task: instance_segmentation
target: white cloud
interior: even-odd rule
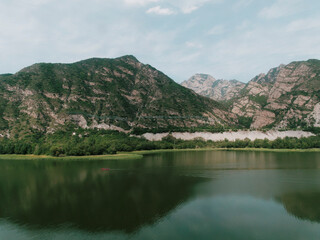
[[[197,10],[207,3],[219,3],[225,1],[223,0],[177,0],[173,1],[169,1],[167,2],[179,9],[182,13],[187,14],[189,14]]]
[[[239,31],[243,31],[249,28],[250,26],[250,22],[246,20],[243,21],[237,25],[236,24],[235,29]]]
[[[182,7],[182,9],[181,9],[184,14],[188,14],[196,10],[201,6],[199,5],[189,5],[191,6],[185,5],[187,6]]]
[[[209,2],[209,0],[184,0],[186,1],[182,1],[181,5],[180,3],[180,7],[181,11],[185,14],[188,14],[193,12],[200,8],[201,7],[207,2]]]
[[[298,15],[290,16],[291,22],[286,19],[277,19],[273,21],[259,21],[257,14],[256,3],[238,10],[243,12],[235,17],[230,18],[231,14],[236,14],[232,4],[228,1],[218,6],[213,4],[221,2],[221,0],[95,0],[89,2],[85,0],[68,0],[63,5],[57,4],[59,0],[31,0],[27,2],[20,0],[2,0],[0,4],[0,22],[5,23],[0,25],[0,73],[7,72],[13,72],[36,62],[71,62],[92,57],[116,57],[127,54],[133,54],[141,61],[152,65],[177,80],[184,80],[196,72],[207,72],[218,78],[234,78],[246,81],[259,72],[265,72],[270,68],[289,61],[313,58],[320,58],[320,17],[315,8],[310,10],[309,5],[298,9],[295,3],[301,3],[297,0],[291,0],[289,5],[287,0],[274,0],[263,3],[265,14],[260,17],[272,17],[291,14],[301,10]],[[150,18],[145,12],[152,14],[176,14],[170,17],[156,18]],[[278,9],[289,8],[289,12],[276,12],[275,3],[286,2],[288,6],[277,5]],[[245,5],[251,0],[240,0]],[[273,14],[270,9],[273,5]]]
[[[259,16],[265,18],[270,19],[274,19],[294,14],[300,10],[303,3],[303,1],[301,0],[276,0],[272,5],[264,8],[259,12]]]
[[[34,5],[40,5],[47,4],[53,1],[51,0],[29,0],[29,2],[28,0],[29,4]]]
[[[159,0],[124,0],[125,3],[129,5],[138,5],[143,6],[151,3],[155,3],[161,1]]]
[[[225,29],[223,25],[216,25],[207,32],[207,35],[220,35],[224,33],[225,31]]]
[[[160,6],[156,6],[156,7],[151,8],[146,11],[146,13],[152,14],[153,12],[153,14],[164,15],[171,15],[175,13],[174,11],[168,8],[161,8]]]
[[[304,19],[301,19],[293,21],[287,26],[287,31],[290,32],[296,32],[313,29],[317,29],[318,32],[320,32],[320,18],[308,18]]]
[[[191,48],[198,49],[202,48],[204,46],[202,44],[197,42],[188,41],[185,43],[187,47]]]
[[[234,9],[237,10],[247,7],[251,4],[252,4],[254,0],[238,0],[233,6]]]
[[[233,76],[239,76],[240,80],[249,80],[256,74],[262,72],[266,72],[271,68],[283,63],[287,64],[292,61],[302,60],[306,60],[310,58],[320,58],[320,45],[316,43],[320,40],[320,31],[315,31],[312,29],[303,28],[305,33],[293,32],[287,32],[288,26],[280,24],[275,29],[273,26],[263,27],[259,24],[252,24],[247,26],[245,31],[242,30],[234,31],[232,35],[224,38],[218,42],[211,44],[204,54],[208,56],[207,62],[212,64],[217,72],[224,78],[233,78]],[[291,26],[295,26],[295,29],[300,29],[306,24],[310,24],[309,26],[320,28],[319,20],[313,22],[309,19],[304,21],[291,23]],[[253,74],[246,79],[249,74]]]
[[[189,14],[197,10],[207,3],[220,3],[224,1],[225,0],[173,0],[175,1],[169,0],[123,0],[127,5],[138,6],[144,6],[153,3],[162,3],[171,6],[177,10],[178,11],[184,14]],[[157,13],[162,12],[160,14],[166,15],[173,14],[173,10],[169,8],[162,8],[159,6],[157,6],[150,9],[148,9],[154,13]],[[42,0],[37,0],[40,1]]]

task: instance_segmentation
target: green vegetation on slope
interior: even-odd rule
[[[231,118],[222,104],[196,94],[192,91],[181,86],[164,74],[149,65],[142,64],[132,56],[125,56],[114,59],[104,59],[94,58],[70,64],[57,64],[39,63],[23,69],[16,74],[0,76],[0,134],[21,137],[32,135],[35,129],[39,130],[43,133],[66,129],[64,125],[73,124],[82,127],[86,125],[93,127],[99,124],[105,124],[120,127],[128,131],[133,127],[152,128],[156,126],[163,128],[172,126],[179,127],[186,127],[206,125],[214,125],[218,122],[226,126],[236,123]]]

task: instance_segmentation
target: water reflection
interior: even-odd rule
[[[320,192],[299,192],[297,193],[289,193],[285,194],[278,198],[277,199],[278,201],[282,203],[287,211],[287,212],[300,219],[312,221],[320,223]]]
[[[103,239],[174,239],[209,239],[215,237],[219,239],[297,239],[320,239],[320,209],[318,204],[320,200],[320,153],[283,153],[259,152],[203,151],[205,152],[176,152],[148,155],[138,160],[74,162],[36,161],[32,162],[18,161],[0,161],[0,228],[5,229],[25,229],[29,232],[42,234],[39,239],[51,239],[51,234],[62,234],[62,239],[89,239],[89,234],[95,234],[94,239],[99,235]],[[26,239],[26,234],[20,232],[22,239]],[[110,171],[102,171],[101,168],[110,168]],[[2,236],[14,236],[10,233]],[[1,219],[7,219],[6,224]],[[276,233],[276,237],[269,234]],[[66,237],[70,234],[75,237]],[[64,230],[60,231],[62,225]]]
[[[189,167],[198,167],[209,169],[218,169],[222,170],[227,169],[227,170],[236,169],[236,170],[243,169],[320,169],[320,153],[316,152],[278,152],[232,151],[192,151],[188,152],[183,152],[163,153],[162,157],[168,161],[172,166],[188,168]]]
[[[34,228],[53,227],[63,224],[69,224],[75,227],[91,231],[121,230],[127,232],[133,232],[145,225],[152,224],[189,199],[192,195],[192,189],[195,184],[206,180],[202,178],[193,178],[177,175],[170,171],[138,171],[127,169],[106,171],[102,171],[97,163],[85,168],[83,163],[78,164],[74,163],[71,169],[63,164],[34,164],[19,162],[0,167],[0,218],[5,218],[19,224]]]

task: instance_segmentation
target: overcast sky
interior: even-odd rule
[[[207,73],[217,78],[236,79],[246,82],[256,75],[282,63],[286,64],[295,60],[320,59],[320,0],[314,0],[62,0],[0,0],[0,73],[15,72],[22,68],[37,62],[72,62],[93,57],[112,58],[128,54],[136,56],[141,62],[151,64],[178,82],[185,80],[195,73]]]

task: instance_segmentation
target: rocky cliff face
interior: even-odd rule
[[[216,80],[208,75],[198,74],[194,76],[187,81],[183,82],[182,85],[189,88],[202,95],[220,101],[229,100],[230,107],[230,111],[238,116],[239,124],[248,128],[258,129],[266,127],[279,129],[312,126],[320,127],[320,60],[309,60],[305,61],[293,62],[287,65],[280,65],[279,67],[271,69],[267,74],[262,74],[258,75],[246,84],[236,81]]]
[[[319,126],[320,78],[320,60],[309,60],[307,61],[293,62],[287,65],[280,65],[279,67],[271,69],[267,74],[261,74],[257,76],[248,83],[240,96],[232,100],[232,104],[231,111],[239,116],[251,120],[250,128],[260,128],[268,126],[276,128],[291,128],[307,126]]]
[[[240,92],[245,86],[245,84],[236,80],[223,80],[221,79],[217,80],[211,76],[206,74],[196,74],[186,81],[182,82],[181,85],[188,88],[193,90],[197,93],[201,95],[205,96],[217,101],[226,101],[238,96]]]
[[[0,131],[2,135],[27,134],[34,131],[51,132],[69,125],[85,128],[96,128],[126,130],[136,127],[145,127],[149,128],[170,126],[187,127],[204,125],[229,124],[233,122],[234,115],[227,112],[224,106],[214,101],[198,95],[192,91],[181,86],[161,72],[150,66],[143,64],[131,55],[114,59],[90,59],[71,64],[36,64],[26,68],[13,75],[8,74],[0,76]]]

